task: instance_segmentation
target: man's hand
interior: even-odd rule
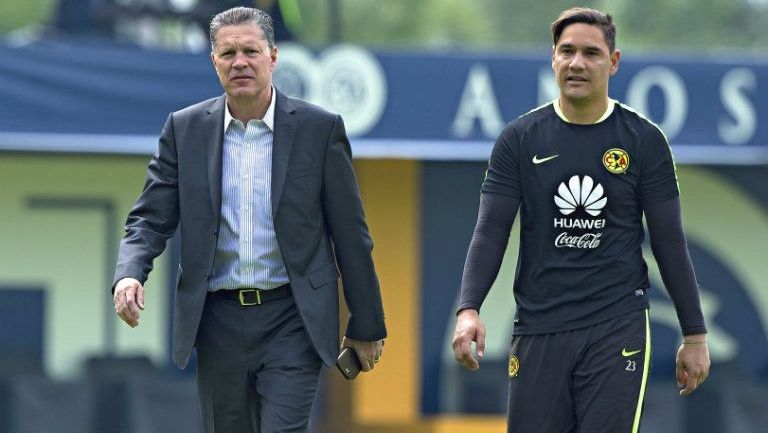
[[[137,280],[133,278],[123,278],[116,283],[114,292],[113,301],[116,314],[126,323],[131,327],[135,327],[139,325],[140,310],[144,310],[144,290],[142,284]]]
[[[694,335],[686,336],[683,342],[677,351],[676,362],[676,375],[678,388],[681,388],[680,395],[685,396],[690,394],[705,381],[709,373],[710,363],[710,359],[705,334]]]
[[[452,345],[456,361],[465,368],[474,371],[479,369],[479,360],[482,359],[485,346],[485,327],[480,319],[477,311],[472,309],[466,309],[459,312],[458,316]],[[472,355],[471,347],[473,341],[476,342],[476,347],[477,357]]]
[[[349,347],[355,351],[360,361],[363,371],[366,372],[372,370],[377,362],[379,362],[383,352],[384,339],[370,342],[366,341],[355,340],[347,337],[344,337],[341,344],[341,349]]]

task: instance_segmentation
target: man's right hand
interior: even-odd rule
[[[133,278],[123,278],[116,283],[113,298],[114,305],[116,314],[126,323],[131,327],[135,327],[139,325],[140,310],[144,310],[144,290],[142,284],[137,280]]]
[[[477,311],[472,309],[466,309],[459,312],[458,316],[452,345],[454,352],[455,359],[460,365],[469,370],[474,371],[479,369],[479,361],[483,356],[485,345],[485,327],[480,319]],[[473,340],[476,344],[476,349],[477,357],[473,356],[472,351],[472,344]]]

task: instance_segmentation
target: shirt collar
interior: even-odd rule
[[[276,97],[276,89],[272,85],[271,99],[270,103],[266,112],[262,120],[270,130],[270,131],[274,131],[274,112]],[[225,109],[224,130],[225,133],[231,121],[236,120],[232,115],[229,109],[228,104],[228,96],[225,100]]]
[[[609,98],[608,103],[606,110],[600,118],[596,120],[593,124],[597,124],[602,122],[610,116],[614,110],[616,100]],[[553,107],[557,115],[564,121],[568,123],[573,123],[565,115],[562,111],[560,107],[560,102],[558,98],[553,101]]]

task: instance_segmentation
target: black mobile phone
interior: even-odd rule
[[[337,359],[336,366],[341,373],[346,379],[351,380],[355,378],[358,375],[362,368],[360,361],[356,353],[352,348],[346,347],[341,353]]]

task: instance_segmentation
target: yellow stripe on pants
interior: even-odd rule
[[[636,411],[632,428],[632,433],[638,433],[640,424],[640,421],[645,394],[650,368],[651,346],[651,338],[650,325],[649,310],[645,309],[645,318],[646,322],[645,326],[646,330],[646,338],[644,360],[643,373]]]

